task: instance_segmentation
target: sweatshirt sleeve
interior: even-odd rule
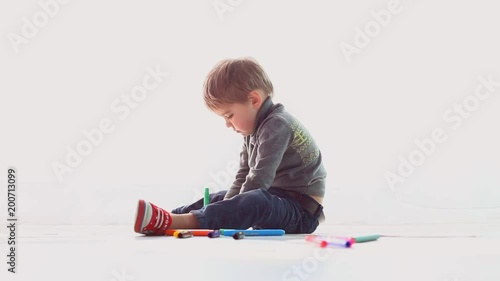
[[[234,196],[239,194],[242,185],[245,181],[247,175],[249,171],[248,160],[248,155],[246,141],[243,146],[242,150],[240,153],[240,157],[239,168],[236,174],[235,180],[234,181],[232,185],[227,192],[224,199],[228,199],[234,197]]]
[[[271,185],[275,178],[277,170],[290,143],[293,138],[293,133],[289,124],[283,119],[277,116],[269,119],[260,129],[257,138],[257,146],[256,148],[257,154],[255,162],[255,166],[249,169],[246,179],[242,186],[240,193],[246,192],[252,190],[261,188],[267,190]]]

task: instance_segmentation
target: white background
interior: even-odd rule
[[[319,145],[329,174],[325,203],[328,222],[374,224],[381,223],[498,221],[500,217],[500,86],[496,85],[490,96],[480,101],[459,126],[442,118],[443,114],[473,95],[482,78],[500,82],[500,49],[498,3],[489,1],[398,1],[308,1],[72,1],[43,8],[47,0],[34,1],[3,1],[0,5],[0,126],[1,211],[6,214],[7,167],[14,166],[18,169],[19,183],[17,190],[18,217],[22,223],[43,224],[131,224],[138,198],[144,198],[168,209],[192,202],[207,185],[214,191],[227,188],[235,172],[227,168],[237,161],[242,138],[225,127],[223,120],[205,108],[202,98],[202,83],[210,68],[221,59],[251,55],[263,65],[275,86],[275,102],[280,102],[306,125]],[[447,137],[406,179],[390,189],[384,175],[388,172],[397,174],[401,156],[405,159],[418,148],[414,141],[430,138],[435,129],[441,129]],[[81,131],[97,129],[100,121],[108,117],[115,128],[59,181],[53,168],[54,161],[66,165],[67,147],[75,149],[86,138]],[[171,74],[123,119],[111,109],[112,103],[143,82],[148,66]],[[349,56],[342,52],[341,44],[356,46],[356,41],[371,25],[370,43]],[[43,21],[22,43],[13,44],[12,38],[22,37],[27,24],[24,18],[31,23]],[[398,11],[380,25],[374,17],[389,6]],[[42,15],[47,8],[53,13],[44,24]],[[214,3],[231,8],[224,11],[215,9]]]

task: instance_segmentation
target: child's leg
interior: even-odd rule
[[[174,209],[170,212],[173,214],[184,214],[188,213],[193,210],[197,210],[201,209],[204,205],[204,199],[202,198],[191,204],[182,206]],[[227,191],[228,190],[224,190],[216,193],[211,193],[210,196],[210,204],[215,202],[222,201]]]
[[[171,214],[172,219],[172,223],[169,228],[174,229],[196,229],[200,228],[196,217],[193,213],[189,213],[185,214]]]
[[[286,233],[312,233],[318,225],[317,218],[312,218],[297,201],[285,198],[261,189],[258,189],[240,194],[228,200],[219,201],[209,205],[205,208],[190,211],[196,216],[199,228],[214,229],[228,228],[241,229],[246,229],[250,227],[268,228],[277,228],[285,230]]]
[[[164,235],[166,228],[199,228],[196,217],[191,213],[189,211],[203,208],[203,199],[193,203],[173,210],[172,214],[150,202],[139,200],[137,207],[135,221],[134,232],[149,235]],[[226,193],[226,191],[221,191],[219,192],[210,194],[210,203],[217,202],[223,200]]]
[[[318,220],[308,213],[297,201],[285,198],[279,195],[261,189],[257,189],[236,196],[228,200],[222,200],[211,202],[208,206],[183,214],[171,214],[163,209],[143,200],[139,201],[136,217],[135,232],[150,235],[164,235],[166,228],[183,228],[188,229],[192,228],[215,229],[227,228],[246,229],[250,227],[269,228],[277,228],[285,230],[286,233],[312,233],[316,228],[318,224]]]

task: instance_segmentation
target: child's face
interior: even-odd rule
[[[234,131],[243,135],[243,136],[247,136],[252,134],[254,129],[256,117],[259,108],[250,100],[245,103],[239,103],[223,104],[216,110],[216,114],[224,118],[226,122],[226,126],[233,129]]]

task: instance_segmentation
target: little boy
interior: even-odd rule
[[[283,229],[287,233],[313,233],[324,218],[322,202],[325,192],[326,171],[322,163],[321,152],[306,129],[278,103],[273,104],[273,85],[262,67],[252,58],[224,59],[212,69],[205,80],[203,95],[206,106],[216,114],[224,119],[227,126],[243,136],[243,148],[240,154],[239,170],[231,187],[226,191],[210,194],[210,204],[203,206],[203,198],[189,205],[180,207],[169,212],[150,202],[139,200],[136,213],[134,232],[149,235],[164,235],[166,229],[222,229],[274,228]]]

